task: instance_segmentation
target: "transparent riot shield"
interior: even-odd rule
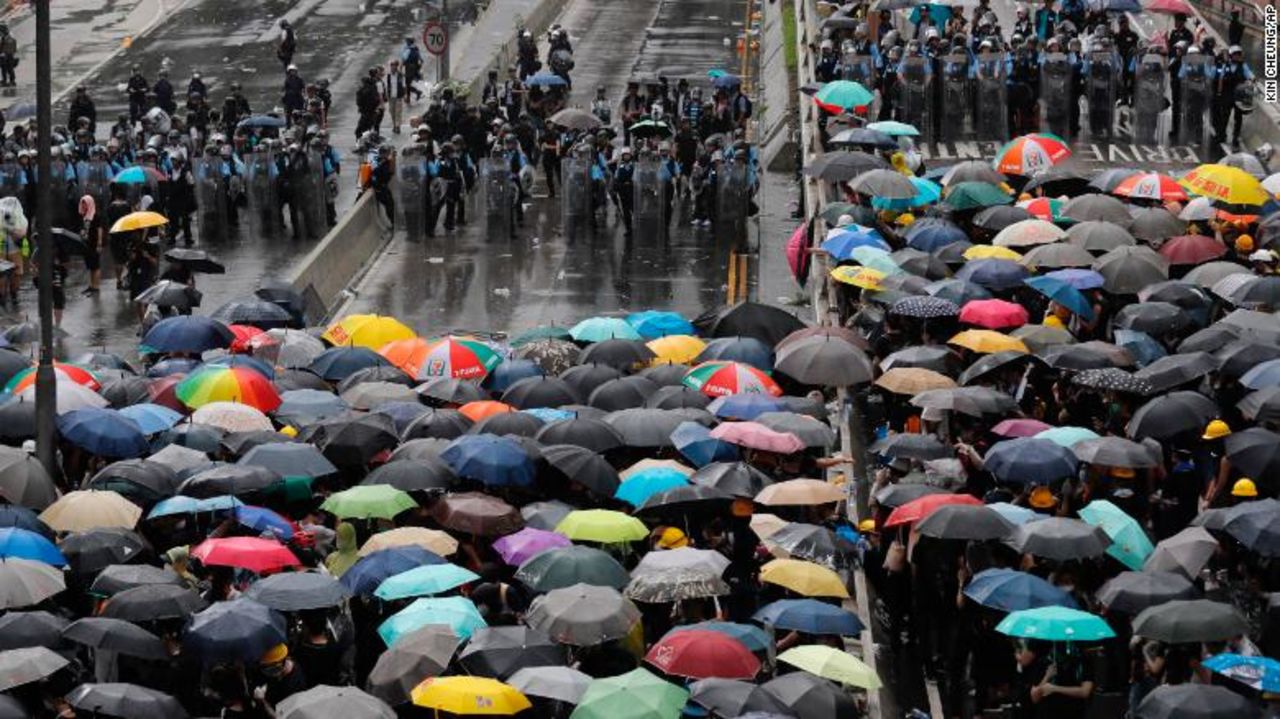
[[[414,242],[421,241],[425,236],[426,221],[425,216],[426,207],[425,184],[430,178],[426,176],[424,159],[417,148],[409,147],[403,149],[397,170],[398,203],[401,214],[401,219],[409,240]]]
[[[1178,143],[1202,150],[1206,146],[1208,125],[1206,118],[1212,96],[1213,61],[1211,57],[1198,54],[1184,55],[1179,78],[1181,91],[1180,104],[1180,122]]]
[[[746,164],[734,161],[725,163],[718,177],[717,194],[716,233],[720,238],[740,242],[746,240],[746,227],[750,190]]]
[[[515,189],[510,172],[503,157],[492,157],[481,160],[480,170],[483,204],[486,221],[490,230],[513,231],[513,205],[515,201]]]
[[[52,218],[52,225],[56,227],[66,227],[69,219],[69,199],[72,191],[73,173],[69,172],[68,163],[64,160],[55,158],[50,163],[50,176],[49,195]]]
[[[279,234],[282,226],[274,153],[269,147],[261,146],[245,154],[245,179],[246,209],[251,230],[256,237],[273,236]]]
[[[1119,76],[1120,70],[1116,55],[1110,50],[1092,52],[1089,59],[1089,68],[1087,81],[1088,117],[1088,125],[1090,133],[1095,140],[1105,139],[1109,141],[1113,134],[1116,91],[1120,80]]]
[[[877,85],[874,59],[868,55],[850,55],[845,56],[841,74],[844,79],[857,82],[870,91],[874,92]],[[868,116],[875,117],[875,112],[878,108],[873,106]]]
[[[1070,103],[1078,101],[1075,95],[1071,92],[1073,69],[1068,56],[1062,53],[1046,53],[1041,64],[1040,91],[1041,117],[1043,130],[1063,138],[1069,137],[1071,124],[1071,110]]]
[[[17,197],[22,198],[25,179],[22,167],[15,161],[7,161],[0,164],[0,197]]]
[[[110,193],[111,169],[107,162],[103,160],[90,160],[82,164],[81,175],[81,193],[94,197],[97,208],[105,208],[109,202]],[[1,187],[4,181],[0,181]],[[0,169],[1,174],[4,169]]]
[[[561,167],[562,219],[567,235],[591,223],[592,216],[592,189],[590,173],[590,157],[572,155],[564,160]]]
[[[972,120],[974,83],[971,77],[970,60],[968,54],[951,54],[941,58],[941,106],[943,120],[941,124],[941,139],[948,141],[962,140],[973,136],[974,129]]]
[[[1006,69],[1004,56],[994,53],[983,53],[977,57],[976,73],[976,98],[974,114],[975,135],[978,140],[1005,140],[1008,136],[1007,130]]]
[[[222,172],[222,159],[216,156],[210,157],[197,158],[192,164],[195,186],[194,188],[198,212],[197,229],[202,244],[222,241],[226,238],[228,224]]]
[[[920,136],[925,142],[933,140],[933,77],[928,58],[914,56],[903,59],[900,68],[900,76],[898,85],[900,96],[898,104],[900,120],[916,127],[920,132]]]
[[[657,158],[647,157],[636,161],[633,179],[634,203],[633,217],[636,223],[654,228],[662,228],[665,223],[665,207],[661,174],[661,166]]]
[[[1133,139],[1136,144],[1147,145],[1163,145],[1168,133],[1161,122],[1166,104],[1166,89],[1168,73],[1166,57],[1152,53],[1141,57],[1135,70],[1132,128]]]
[[[307,205],[307,219],[308,233],[314,240],[324,237],[328,230],[327,213],[327,189],[324,177],[323,164],[323,159],[319,150],[313,148],[306,151],[307,164],[305,180],[311,200]]]

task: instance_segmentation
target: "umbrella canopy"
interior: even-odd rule
[[[687,690],[659,678],[643,668],[639,668],[625,674],[592,681],[580,699],[577,707],[571,715],[572,719],[678,719],[690,695]]]
[[[406,492],[387,485],[375,485],[358,486],[330,495],[320,508],[340,518],[350,518],[371,519],[375,518],[390,519],[402,512],[419,506]]]
[[[787,650],[778,655],[778,661],[803,670],[815,675],[861,689],[874,690],[880,688],[882,684],[874,669],[847,652],[824,645],[802,645]]]
[[[737,640],[723,633],[704,629],[687,629],[669,633],[653,644],[645,656],[645,661],[669,675],[698,679],[714,678],[731,679],[752,679],[760,670],[760,662],[747,647]]]
[[[208,566],[227,566],[245,569],[261,574],[291,566],[299,566],[299,561],[289,549],[275,540],[255,537],[229,537],[208,539],[191,549],[191,556],[199,560]]]
[[[288,640],[284,617],[265,606],[247,598],[238,598],[228,601],[218,602],[193,616],[184,634],[184,645],[207,661],[256,661],[269,649]]]
[[[1190,683],[1186,684],[1158,686],[1143,698],[1134,715],[1136,719],[1254,719],[1261,716],[1261,712],[1253,702],[1225,687]]]
[[[873,371],[869,359],[859,347],[835,338],[815,336],[792,342],[779,349],[776,367],[778,371],[788,375],[803,383],[836,386],[846,386],[865,383],[873,377]]]
[[[9,609],[33,606],[65,590],[65,580],[61,571],[43,562],[20,558],[0,558],[0,608]]]
[[[1077,608],[1077,603],[1067,592],[1032,574],[1008,569],[989,569],[977,573],[964,588],[965,596],[985,607],[1008,612],[1047,607]]]
[[[396,644],[379,655],[377,662],[369,674],[368,687],[372,694],[389,703],[397,705],[410,701],[410,691],[426,677],[442,674],[449,665],[459,645],[459,639],[448,626],[428,625],[402,636]]]
[[[1042,558],[1062,561],[1097,556],[1105,552],[1113,542],[1104,530],[1076,519],[1057,517],[1020,525],[1013,534],[1010,542],[1018,551]]]
[[[855,614],[847,610],[816,599],[788,599],[773,602],[763,607],[753,616],[753,620],[782,630],[797,631],[808,634],[825,635],[858,636],[865,627]]]
[[[625,636],[640,617],[639,610],[628,600],[612,588],[579,584],[553,590],[536,598],[526,614],[526,623],[532,628],[543,632],[559,643],[580,646],[593,646],[608,640]]]
[[[595,548],[579,546],[569,546],[549,549],[534,556],[519,567],[514,577],[534,590],[544,592],[580,584],[621,589],[631,580],[625,569],[608,553]]]
[[[464,597],[452,596],[441,598],[420,598],[387,619],[378,628],[378,633],[388,647],[394,647],[408,635],[428,625],[445,625],[459,638],[469,638],[474,631],[487,625],[474,603]]]
[[[159,637],[133,623],[123,620],[104,617],[85,617],[71,623],[64,628],[61,635],[67,640],[78,644],[129,656],[152,660],[162,660],[168,656],[167,650]]]
[[[591,677],[575,669],[559,666],[523,667],[508,678],[508,683],[528,696],[544,698],[574,704],[578,703],[589,685],[593,681]]]
[[[984,459],[984,467],[1000,481],[1019,484],[1046,484],[1058,479],[1076,476],[1078,462],[1072,451],[1049,440],[1032,437],[1020,437],[996,443],[987,453]]]
[[[640,520],[618,511],[599,509],[591,510],[575,510],[568,513],[555,527],[555,531],[574,541],[586,541],[607,544],[637,541],[648,537],[650,531]]]
[[[462,715],[513,715],[531,707],[528,698],[512,687],[494,679],[462,676],[429,677],[411,691],[412,702],[417,706]]]
[[[762,582],[778,585],[804,596],[813,597],[823,596],[828,597],[847,598],[849,594],[842,580],[833,570],[811,562],[793,559],[774,559],[761,567],[760,578]]]
[[[324,719],[328,717],[358,717],[372,719],[395,719],[397,713],[383,700],[354,687],[320,685],[293,694],[280,701],[275,710],[280,719]]]
[[[1185,577],[1178,573],[1158,571],[1127,571],[1117,575],[1102,585],[1097,594],[1098,600],[1110,610],[1135,615],[1147,608],[1175,600],[1194,598],[1197,592],[1193,584]]]
[[[982,540],[1001,539],[1009,536],[1014,530],[1014,525],[1005,519],[996,511],[985,506],[961,505],[941,506],[917,524],[916,529],[921,535],[944,539],[967,540]]]
[[[1196,578],[1218,548],[1218,541],[1202,527],[1192,526],[1183,529],[1176,534],[1157,543],[1152,554],[1144,565],[1144,571],[1155,571],[1178,572],[1187,577]]]
[[[57,532],[79,532],[99,528],[121,527],[125,529],[135,527],[142,514],[142,509],[115,492],[95,490],[79,490],[65,494],[43,511],[39,519]]]
[[[1050,641],[1095,641],[1114,637],[1115,633],[1102,618],[1073,608],[1054,606],[1042,607],[1011,612],[997,625],[996,630],[1009,636]]]
[[[504,679],[524,668],[547,666],[562,666],[566,660],[565,648],[551,641],[547,636],[523,626],[482,627],[473,633],[465,648],[459,656],[460,663],[472,674]]]
[[[761,685],[768,691],[782,701],[788,708],[790,713],[801,719],[826,719],[832,717],[857,717],[858,709],[852,696],[828,680],[803,671],[798,671],[779,676]]]
[[[790,716],[790,709],[775,696],[759,685],[739,680],[711,678],[694,682],[689,687],[691,691],[690,700],[719,716],[749,716],[755,713],[764,713],[769,715]]]
[[[1246,656],[1228,653],[1213,656],[1203,661],[1202,665],[1214,672],[1230,678],[1259,691],[1274,692],[1280,688],[1280,662],[1270,657]]]
[[[45,647],[27,647],[0,651],[0,691],[6,691],[47,678],[69,664],[67,659]]]
[[[1147,557],[1151,554],[1154,548],[1143,529],[1136,520],[1108,500],[1094,500],[1077,512],[1086,523],[1102,528],[1113,542],[1107,547],[1106,553],[1134,571],[1141,570]]]
[[[275,574],[256,581],[245,591],[244,596],[277,611],[289,612],[334,607],[351,597],[351,592],[336,579],[326,574],[308,571]]]
[[[1201,599],[1171,601],[1145,609],[1133,619],[1133,629],[1135,635],[1170,643],[1193,643],[1223,641],[1245,633],[1249,630],[1246,620],[1233,605]]]

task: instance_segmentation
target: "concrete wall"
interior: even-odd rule
[[[792,110],[791,79],[786,68],[786,49],[784,45],[784,9],[782,1],[767,1],[762,3],[761,49],[760,53],[761,113],[760,136],[755,139],[762,152],[762,161],[767,170],[783,172],[795,170],[795,135],[793,131],[794,114]]]
[[[516,63],[518,55],[517,44],[519,27],[508,31],[508,36],[503,42],[500,48],[485,65],[477,67],[459,68],[459,72],[455,73],[458,78],[469,84],[471,95],[478,99],[490,69],[497,70],[501,79],[506,77],[505,68]],[[537,40],[543,35],[568,4],[568,0],[542,0],[523,19],[523,28],[529,30]],[[500,0],[490,10],[501,9]]]
[[[319,243],[311,250],[288,280],[295,290],[301,293],[307,301],[308,321],[316,323],[329,319],[330,310],[341,304],[344,290],[358,278],[391,238],[391,233],[383,229],[378,219],[379,208],[371,193],[367,192],[359,197],[351,208]]]

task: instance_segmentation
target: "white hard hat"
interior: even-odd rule
[[[821,45],[821,49],[833,49],[834,45],[833,40],[827,39],[822,41]]]
[[[1231,45],[1228,50],[1228,54],[1242,53],[1243,51],[1242,47],[1238,45]]]

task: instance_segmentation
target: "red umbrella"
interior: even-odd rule
[[[672,631],[655,643],[645,656],[646,661],[667,674],[694,679],[716,678],[748,680],[754,678],[760,668],[760,661],[739,641],[721,632],[698,629]]]
[[[808,223],[806,222],[800,225],[788,239],[785,250],[788,263],[795,279],[803,287],[807,279],[809,264],[809,257],[808,248],[809,244],[808,229]]]
[[[253,347],[250,340],[261,335],[265,335],[265,331],[257,327],[245,325],[233,324],[227,326],[233,334],[235,338],[230,347],[230,351],[234,353],[249,353]]]
[[[300,565],[299,561],[287,547],[273,540],[254,537],[209,538],[191,550],[191,556],[198,559],[207,566],[225,566],[241,568],[260,574],[271,572],[287,567]]]
[[[889,527],[916,522],[925,518],[939,507],[953,504],[982,505],[981,501],[968,494],[937,494],[924,496],[906,503],[893,510],[883,526]]]
[[[1158,252],[1173,265],[1195,265],[1216,259],[1226,254],[1227,249],[1223,243],[1212,237],[1201,235],[1186,235],[1169,238],[1160,248]]]
[[[994,330],[1020,327],[1028,323],[1029,317],[1026,309],[1019,304],[999,299],[988,299],[984,300],[972,300],[963,306],[959,315],[960,321]]]
[[[190,411],[176,396],[176,387],[186,376],[180,373],[149,380],[148,391],[152,403],[164,406],[187,415]]]
[[[991,429],[991,433],[1004,437],[1029,437],[1034,436],[1045,430],[1052,429],[1052,425],[1034,419],[1024,418],[1002,420]]]

